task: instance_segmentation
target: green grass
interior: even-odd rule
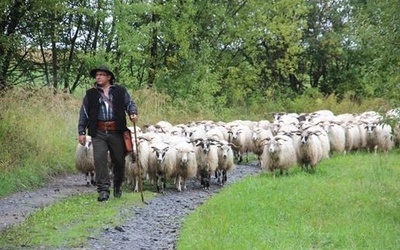
[[[290,175],[273,179],[269,173],[254,177],[250,177],[224,190],[212,198],[187,218],[182,229],[177,249],[398,249],[400,242],[398,235],[400,231],[400,186],[399,181],[400,171],[398,151],[387,155],[374,155],[362,153],[344,156],[338,156],[322,162],[315,174],[309,174],[294,168]]]
[[[97,193],[95,193],[74,196],[41,209],[37,212],[30,215],[24,223],[6,230],[0,234],[0,248],[21,247],[30,247],[35,248],[40,247],[44,247],[43,249],[64,247],[71,248],[84,247],[89,237],[96,237],[107,228],[112,228],[121,223],[128,218],[134,216],[132,206],[141,206],[141,197],[139,193],[125,192],[120,199],[116,199],[111,196],[109,201],[105,202],[97,202]],[[153,196],[151,192],[144,192],[145,201]]]

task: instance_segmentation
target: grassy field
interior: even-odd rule
[[[400,163],[400,155],[397,151],[387,155],[374,155],[363,153],[335,157],[322,162],[315,174],[308,174],[296,168],[289,175],[273,179],[270,174],[247,178],[214,196],[205,204],[188,217],[183,227],[177,249],[398,249],[400,242],[398,235],[400,231]]]

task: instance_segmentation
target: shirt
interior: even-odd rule
[[[112,93],[115,88],[115,85],[111,85],[109,89],[109,101],[107,101],[105,96],[101,95],[98,101],[99,103],[99,111],[97,119],[103,121],[109,121],[116,120],[115,114],[112,107],[113,106],[108,103],[112,103],[112,99],[113,97]],[[85,96],[80,110],[78,126],[78,130],[79,134],[85,134],[86,128],[88,124],[89,120],[88,111],[87,113],[88,107],[88,99],[86,95]],[[129,114],[137,114],[137,107],[128,92],[126,91],[124,97],[125,111]],[[103,89],[97,86],[95,87],[99,92],[103,93]]]

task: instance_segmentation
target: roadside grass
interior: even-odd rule
[[[20,248],[20,247],[49,249],[47,248],[79,248],[84,247],[89,238],[96,237],[109,228],[113,228],[134,215],[132,207],[142,206],[141,197],[139,193],[125,192],[120,199],[116,199],[111,196],[109,201],[105,202],[97,202],[97,192],[89,194],[84,194],[73,196],[43,208],[29,216],[25,222],[16,226],[10,228],[0,233],[0,248]],[[150,199],[154,196],[153,192],[144,191],[144,200]]]
[[[305,173],[298,168],[292,169],[289,176],[280,176],[274,179],[269,173],[247,178],[226,188],[205,203],[185,220],[176,249],[398,249],[400,242],[398,235],[400,231],[400,167],[399,162],[400,158],[399,149],[387,155],[381,154],[356,153],[343,156],[335,156],[322,162],[314,174]]]

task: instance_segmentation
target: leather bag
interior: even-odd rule
[[[132,153],[133,152],[133,148],[132,135],[130,130],[128,128],[128,130],[123,132],[123,137],[125,145],[125,151],[128,155],[128,153]]]

